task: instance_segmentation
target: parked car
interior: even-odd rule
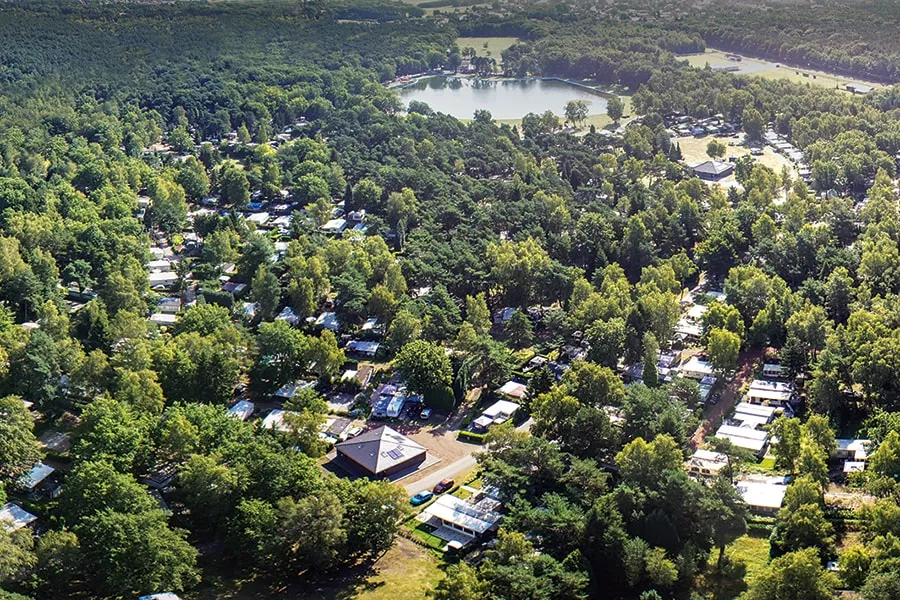
[[[427,420],[431,417],[432,413],[432,409],[430,408],[424,408],[421,412],[419,417],[423,420]]]
[[[431,499],[434,495],[433,491],[427,490],[423,490],[413,496],[410,500],[410,504],[414,506],[418,506],[423,504]]]
[[[449,490],[453,487],[455,483],[453,479],[444,479],[434,486],[433,490],[434,494],[441,494]]]

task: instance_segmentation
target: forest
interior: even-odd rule
[[[470,433],[479,479],[498,494],[503,520],[495,539],[462,555],[440,555],[444,575],[429,594],[436,599],[829,600],[840,590],[865,600],[900,598],[900,86],[885,86],[866,96],[779,80],[694,69],[676,57],[709,45],[898,81],[894,2],[873,2],[847,18],[846,7],[727,14],[705,11],[668,23],[612,19],[564,3],[426,14],[424,7],[374,0],[363,2],[8,3],[0,5],[0,506],[16,506],[36,521],[26,527],[0,527],[0,599],[128,598],[176,591],[182,598],[207,598],[241,579],[316,588],[359,565],[372,565],[409,531],[413,510],[403,486],[379,479],[341,477],[323,468],[333,441],[321,434],[326,420],[355,415],[330,408],[335,395],[351,395],[353,411],[366,413],[375,384],[349,385],[342,375],[363,363],[348,341],[377,341],[377,385],[400,379],[431,409],[449,420],[469,409],[471,396],[489,393],[511,380],[527,384],[520,411],[529,418],[530,431],[495,425],[486,435]],[[561,114],[525,114],[517,123],[497,123],[486,110],[466,121],[435,112],[422,103],[405,106],[388,83],[431,70],[451,74],[464,62],[456,37],[514,36],[518,40],[502,53],[503,76],[555,76],[626,90],[633,116],[612,108],[608,127],[572,127]],[[728,457],[728,468],[715,478],[696,478],[684,470],[697,448],[696,432],[731,400],[732,383],[756,358],[775,356],[798,400],[764,427],[774,440],[763,458],[708,432],[702,448]],[[712,119],[734,125],[749,147],[762,146],[767,133],[790,141],[810,163],[806,181],[788,167],[776,171],[749,155],[734,162],[735,185],[711,185],[696,177],[673,133],[673,122]],[[723,392],[719,409],[702,401],[700,386],[690,377],[668,377],[656,365],[660,356],[687,350],[707,358]],[[733,483],[750,474],[786,480],[783,503],[769,515],[753,514]],[[867,466],[849,476],[833,475],[840,438],[866,438]],[[23,479],[40,460],[54,468],[58,486],[44,496],[23,492]],[[692,345],[676,338],[688,294],[707,308]],[[752,578],[732,551],[737,540],[763,540],[769,551]],[[285,420],[274,428],[228,411],[243,400],[278,411]],[[337,216],[359,214],[363,227],[336,232],[329,228]],[[559,368],[524,369],[532,357],[551,355]],[[261,225],[253,216],[265,210],[284,217],[283,226]],[[171,320],[155,319],[169,300],[178,304]],[[861,504],[835,502],[834,485]]]

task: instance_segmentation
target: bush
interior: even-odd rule
[[[465,442],[474,443],[479,445],[483,445],[485,440],[486,434],[482,434],[476,433],[469,431],[463,430],[458,433],[458,440]]]

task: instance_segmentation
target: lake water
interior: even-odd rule
[[[402,102],[407,105],[412,100],[424,101],[435,111],[449,114],[460,119],[472,119],[474,111],[481,109],[488,110],[495,119],[506,120],[519,119],[529,113],[539,114],[549,110],[559,116],[563,116],[566,103],[572,100],[589,100],[589,114],[606,114],[606,99],[585,89],[558,80],[491,80],[436,76],[419,80],[410,86],[398,90]]]

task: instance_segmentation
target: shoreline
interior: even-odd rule
[[[471,79],[487,81],[554,81],[566,84],[589,92],[604,98],[620,97],[620,94],[581,82],[559,77],[542,76],[528,77],[507,77],[500,75],[492,75],[485,77],[472,74],[464,74],[444,72],[436,73],[429,73],[412,76],[410,80],[401,82],[396,80],[386,85],[389,89],[400,90],[410,88],[421,80],[436,77],[443,77],[449,79]]]

